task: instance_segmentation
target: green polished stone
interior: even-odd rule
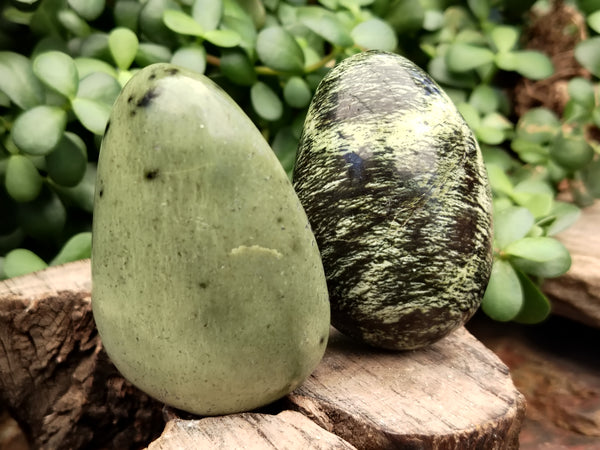
[[[124,376],[143,391],[172,406],[198,414],[213,415],[250,410],[280,398],[298,386],[318,364],[326,346],[329,327],[329,306],[325,279],[319,252],[305,213],[281,165],[258,130],[238,106],[210,79],[164,63],[142,69],[130,80],[115,103],[105,134],[99,158],[94,213],[92,267],[94,316],[107,353]]]

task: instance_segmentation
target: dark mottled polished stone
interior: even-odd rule
[[[294,186],[308,215],[320,249],[328,282],[333,325],[344,333],[375,346],[394,349],[411,349],[431,344],[465,323],[478,308],[489,278],[492,260],[491,194],[480,150],[473,134],[449,98],[427,74],[407,59],[397,55],[379,52],[366,52],[347,58],[330,71],[322,81],[309,108],[294,170]]]

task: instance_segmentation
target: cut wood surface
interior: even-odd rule
[[[600,201],[596,201],[593,205],[582,210],[582,215],[574,225],[556,236],[564,244],[571,253],[572,263],[571,267],[567,273],[561,277],[545,280],[543,290],[551,300],[554,313],[573,319],[591,326],[600,328]]]
[[[104,353],[91,316],[89,261],[80,261],[0,283],[0,400],[23,426],[36,448],[133,448],[149,444],[151,449],[209,448],[353,448],[493,449],[516,448],[525,408],[523,398],[513,385],[507,367],[490,351],[463,328],[426,349],[407,352],[380,351],[357,343],[333,330],[324,359],[302,386],[284,399],[271,406],[268,414],[262,411],[212,418],[171,417],[165,428],[160,405],[147,397],[121,378]],[[240,447],[240,436],[245,436],[246,445]]]
[[[174,419],[169,421],[161,437],[149,445],[148,450],[203,449],[287,449],[292,450],[317,449],[321,450],[344,449],[356,449],[352,445],[335,435],[321,428],[305,416],[297,412],[287,410],[275,415],[255,413],[244,413],[218,417],[211,417],[195,420]]]

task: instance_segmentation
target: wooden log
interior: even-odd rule
[[[211,449],[234,449],[259,450],[274,449],[281,450],[316,449],[323,450],[344,449],[348,450],[356,448],[343,440],[321,428],[305,416],[297,412],[291,411],[283,411],[276,415],[253,413],[244,413],[218,417],[213,417],[194,420],[173,419],[168,422],[161,437],[148,446],[148,450]]]
[[[20,424],[34,449],[119,448],[133,448],[145,445],[159,434],[164,424],[161,411],[162,405],[143,394],[123,379],[118,373],[103,350],[92,317],[90,295],[90,261],[83,261],[0,282],[0,401]]]
[[[571,253],[572,263],[571,267],[566,274],[557,278],[545,280],[542,289],[551,300],[553,313],[575,320],[590,326],[600,328],[600,200],[591,206],[584,209],[581,216],[573,226],[558,234],[557,238],[564,244]]]
[[[525,408],[523,397],[515,388],[505,365],[463,328],[428,348],[409,352],[392,352],[377,350],[357,343],[332,330],[331,339],[323,361],[303,385],[284,399],[271,406],[268,415],[263,411],[207,419],[191,418],[171,420],[161,438],[149,448],[180,448],[177,443],[194,441],[192,447],[205,448],[200,439],[207,439],[223,448],[236,448],[239,436],[266,441],[264,448],[295,448],[283,435],[288,435],[302,448],[307,440],[313,440],[313,448],[369,448],[494,449],[516,448]],[[160,406],[121,378],[104,353],[91,316],[89,261],[81,261],[0,283],[0,399],[23,426],[36,448],[126,448],[147,444],[165,428]]]
[[[423,448],[432,449],[503,449],[518,448],[518,436],[525,412],[524,398],[514,387],[507,367],[490,351],[463,328],[429,347],[415,351],[400,353],[377,350],[358,344],[333,330],[324,359],[307,381],[289,397],[294,409],[301,411],[325,429],[334,433],[361,449]]]

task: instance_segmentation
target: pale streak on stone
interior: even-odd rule
[[[233,256],[241,256],[251,254],[262,255],[271,257],[275,257],[276,259],[280,259],[284,256],[276,249],[272,249],[258,245],[245,246],[247,245],[241,245],[233,249],[229,252]]]

